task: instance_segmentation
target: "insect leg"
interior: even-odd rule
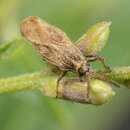
[[[111,71],[109,66],[107,66],[104,60],[105,59],[97,55],[91,54],[87,55],[85,55],[85,56],[87,59],[88,57],[87,62],[93,62],[97,61],[97,60],[101,62],[106,71],[109,72]],[[89,60],[89,58],[90,58],[90,59]]]
[[[87,98],[89,99],[90,92],[91,82],[91,76],[88,74],[86,74],[87,84]]]
[[[65,75],[68,71],[63,71],[60,76],[57,80],[57,81],[56,94],[56,99],[58,95],[58,89],[60,80],[62,80]]]
[[[82,82],[83,81],[83,77],[82,79],[83,75],[83,74],[79,72],[79,81]]]
[[[94,77],[107,82],[119,88],[120,88],[120,85],[112,80],[110,80],[106,78],[102,75],[95,72],[92,72],[91,76],[92,74],[92,77]]]

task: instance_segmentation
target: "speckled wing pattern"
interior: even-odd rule
[[[84,57],[82,53],[70,40],[65,33],[56,27],[50,25],[44,21],[43,22],[40,18],[33,16],[27,17],[29,18],[24,19],[20,26],[20,30],[22,35],[29,41],[31,42],[37,51],[42,57],[44,59],[53,64],[57,66],[62,70],[74,70],[74,67],[76,71],[81,65],[84,60]]]

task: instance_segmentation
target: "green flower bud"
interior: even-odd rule
[[[90,91],[89,100],[86,95],[87,95],[87,85],[86,81],[84,82],[78,82],[80,81],[76,78],[64,78],[60,83],[58,91],[58,98],[68,100],[73,102],[77,102],[81,103],[88,104],[100,105],[105,103],[109,101],[115,94],[109,86],[103,82],[95,79],[91,80],[91,87]],[[42,90],[43,93],[48,96],[56,98],[56,81],[55,79],[51,79],[50,82],[46,82],[50,84],[47,84]],[[52,88],[53,86],[53,90]]]
[[[89,53],[95,53],[101,51],[103,47],[104,47],[107,40],[108,39],[110,30],[109,27],[111,24],[111,22],[102,22],[100,23],[95,25],[90,29],[89,29],[87,33],[82,36],[76,43],[76,44],[83,52],[88,54]]]
[[[93,80],[92,84],[91,87],[92,85],[91,92],[92,95],[91,100],[92,105],[93,104],[100,105],[105,103],[109,101],[112,97],[113,95],[114,97],[115,93],[112,89],[112,88],[102,81],[100,80]]]

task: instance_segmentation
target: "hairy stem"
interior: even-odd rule
[[[103,104],[114,95],[114,93],[111,88],[103,82],[99,80],[93,79],[91,83],[90,100],[87,99],[86,94],[87,93],[86,82],[79,82],[79,81],[74,75],[72,76],[69,75],[61,81],[58,92],[58,98],[83,103],[87,103],[99,105],[99,104]],[[57,79],[59,75],[46,70],[48,72],[43,72],[21,75],[23,76],[14,77],[3,79],[0,80],[0,93],[2,94],[12,92],[22,91],[27,90],[40,89],[44,95],[46,95],[55,98],[56,96],[56,89]],[[120,68],[116,68],[112,69],[112,72],[108,73],[102,72],[104,71],[98,71],[101,73],[105,76],[118,82],[126,85],[130,80],[130,67],[124,67]],[[128,87],[130,86],[128,85],[127,85]]]
[[[124,85],[128,88],[130,88],[130,66],[126,66],[128,67],[119,67],[111,69],[111,72],[107,73],[106,71],[106,73],[103,71],[97,71],[102,74],[106,77],[110,79],[114,80],[119,83]]]

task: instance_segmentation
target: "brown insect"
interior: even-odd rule
[[[74,72],[78,72],[79,74],[80,81],[82,81],[82,76],[86,75],[87,88],[87,92],[86,94],[88,98],[89,96],[91,79],[94,78],[92,77],[100,79],[118,87],[120,85],[115,82],[106,78],[102,75],[94,71],[88,63],[91,62],[98,60],[101,61],[101,62],[106,70],[108,70],[108,68],[104,62],[104,59],[96,55],[89,54],[84,56],[83,51],[81,51],[77,46],[73,44],[65,33],[56,27],[50,25],[44,21],[43,22],[40,18],[33,16],[27,17],[29,18],[24,19],[20,26],[20,29],[22,36],[32,43],[36,50],[42,57],[44,59],[50,63],[56,66],[62,71],[63,71],[60,77],[58,78],[57,83],[57,95],[58,93],[58,86],[60,81],[65,75],[68,71]]]

